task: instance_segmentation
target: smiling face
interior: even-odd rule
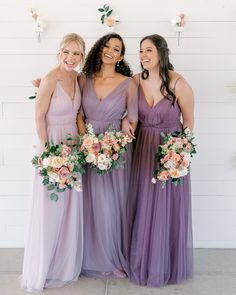
[[[156,47],[151,40],[147,39],[145,39],[141,44],[140,48],[140,52],[139,56],[140,58],[140,62],[145,70],[149,70],[157,68],[159,66],[160,60],[158,52]]]
[[[82,55],[79,47],[77,43],[73,41],[66,45],[60,50],[59,57],[60,66],[64,68],[63,69],[67,71],[71,71],[78,66],[82,59]]]
[[[101,59],[104,64],[115,64],[118,62],[116,61],[121,61],[123,57],[121,55],[122,47],[122,43],[119,39],[115,38],[110,38],[112,39],[108,40],[102,50],[101,55]]]

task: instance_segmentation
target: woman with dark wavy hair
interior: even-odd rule
[[[140,125],[134,153],[128,198],[129,202],[128,208],[129,258],[130,268],[129,272],[130,280],[136,284],[157,287],[161,287],[169,283],[178,283],[191,277],[193,272],[192,230],[191,221],[191,197],[190,178],[189,174],[183,177],[182,185],[175,186],[169,179],[163,189],[161,182],[152,183],[153,172],[156,168],[155,154],[158,147],[162,143],[161,132],[167,133],[182,130],[185,126],[193,130],[194,114],[193,92],[191,88],[183,77],[176,72],[169,60],[169,51],[165,38],[155,34],[143,38],[140,43],[140,61],[142,69],[142,73],[135,76],[134,78],[138,85],[138,104]]]
[[[92,169],[88,168],[83,178],[84,210],[84,254],[82,270],[85,275],[97,277],[105,279],[112,277],[124,278],[127,271],[126,250],[125,252],[126,238],[126,227],[127,195],[131,162],[131,146],[126,155],[125,167],[114,170],[108,174],[102,176],[97,174]],[[127,118],[134,130],[138,119],[137,100],[137,87],[132,78],[132,73],[128,65],[124,60],[125,48],[123,40],[119,35],[113,33],[101,37],[94,45],[88,54],[84,67],[82,71],[84,75],[80,77],[80,83],[82,91],[82,104],[84,114],[80,114],[78,121],[80,131],[84,131],[84,121],[93,125],[95,133],[104,133],[111,123],[117,130],[121,129],[122,118],[127,112]]]

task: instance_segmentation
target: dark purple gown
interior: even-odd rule
[[[178,283],[192,276],[193,270],[192,232],[191,217],[191,198],[190,175],[185,176],[181,185],[176,186],[168,180],[164,189],[159,181],[155,184],[152,183],[153,172],[156,167],[155,155],[158,145],[162,143],[161,132],[166,133],[183,129],[180,120],[180,109],[176,101],[173,105],[167,97],[163,97],[157,104],[152,107],[149,106],[140,85],[138,92],[138,101],[140,126],[134,152],[129,193],[128,219],[129,229],[129,259],[130,265],[129,276],[131,281],[137,284],[157,287],[161,287],[169,283]]]

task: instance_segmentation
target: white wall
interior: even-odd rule
[[[109,1],[70,0],[50,1],[46,0],[34,1],[0,0],[0,152],[0,247],[22,247],[24,243],[32,183],[32,170],[30,162],[33,152],[33,145],[35,141],[34,120],[34,102],[26,99],[34,93],[30,81],[36,77],[40,77],[56,64],[56,55],[59,42],[64,34],[76,31],[85,38],[88,50],[95,40],[105,32],[99,21],[100,16],[97,8],[107,2],[112,6],[121,21],[116,31],[124,36],[127,47],[127,58],[135,72],[139,71],[138,60],[138,46],[140,38],[149,33],[159,33],[167,39],[171,52],[171,59],[177,69],[192,85],[196,98],[196,126],[195,131],[198,153],[192,166],[194,247],[236,247],[236,50],[236,0],[187,0],[183,1],[165,0],[126,1],[118,0]],[[33,29],[33,20],[28,10],[31,7],[37,8],[46,22],[47,30],[43,33],[41,42],[37,43]],[[180,12],[185,12],[187,16],[186,28],[179,48],[177,44],[177,40],[170,23],[170,19]]]

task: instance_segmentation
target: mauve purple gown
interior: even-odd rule
[[[126,217],[127,211],[127,199],[128,187],[131,164],[131,145],[126,155],[126,160],[125,167],[116,169],[109,173],[102,176],[88,168],[83,178],[84,210],[84,255],[82,269],[82,273],[85,275],[102,278],[108,278],[113,276],[113,271],[117,270],[123,270],[127,271],[127,254],[125,250],[127,233],[126,230],[127,221]],[[102,133],[107,129],[108,125],[112,123],[117,130],[120,130],[122,117],[127,109],[127,118],[133,122],[138,120],[137,93],[137,88],[132,78],[126,78],[100,102],[96,94],[92,79],[87,79],[83,94],[82,104],[86,122],[93,125],[95,133]],[[108,274],[101,273],[105,272]]]
[[[132,170],[130,182],[128,211],[129,237],[129,261],[130,265],[129,274],[130,280],[136,284],[157,287],[161,287],[169,283],[178,283],[192,276],[193,270],[192,232],[191,217],[191,199],[190,176],[188,175],[183,178],[183,184],[176,186],[168,181],[164,189],[159,182],[152,184],[153,171],[156,167],[155,156],[158,145],[162,143],[161,132],[166,133],[183,129],[180,120],[180,108],[176,102],[173,104],[167,97],[163,97],[154,107],[150,107],[147,102],[140,85],[138,91],[138,102],[140,127],[133,155]]]
[[[57,202],[51,200],[49,192],[42,183],[42,178],[36,170],[35,175],[32,200],[32,206],[29,227],[28,238],[25,247],[22,277],[21,284],[24,289],[32,292],[41,291],[45,288],[50,287],[59,287],[71,281],[77,280],[81,270],[83,253],[83,197],[82,192],[78,192],[73,189],[59,194],[59,198]],[[77,83],[73,102],[58,81],[55,90],[52,96],[49,108],[46,117],[48,139],[55,143],[66,142],[68,134],[77,135],[76,117],[81,104],[81,95],[79,87]],[[38,152],[40,149],[40,145],[38,145]]]

